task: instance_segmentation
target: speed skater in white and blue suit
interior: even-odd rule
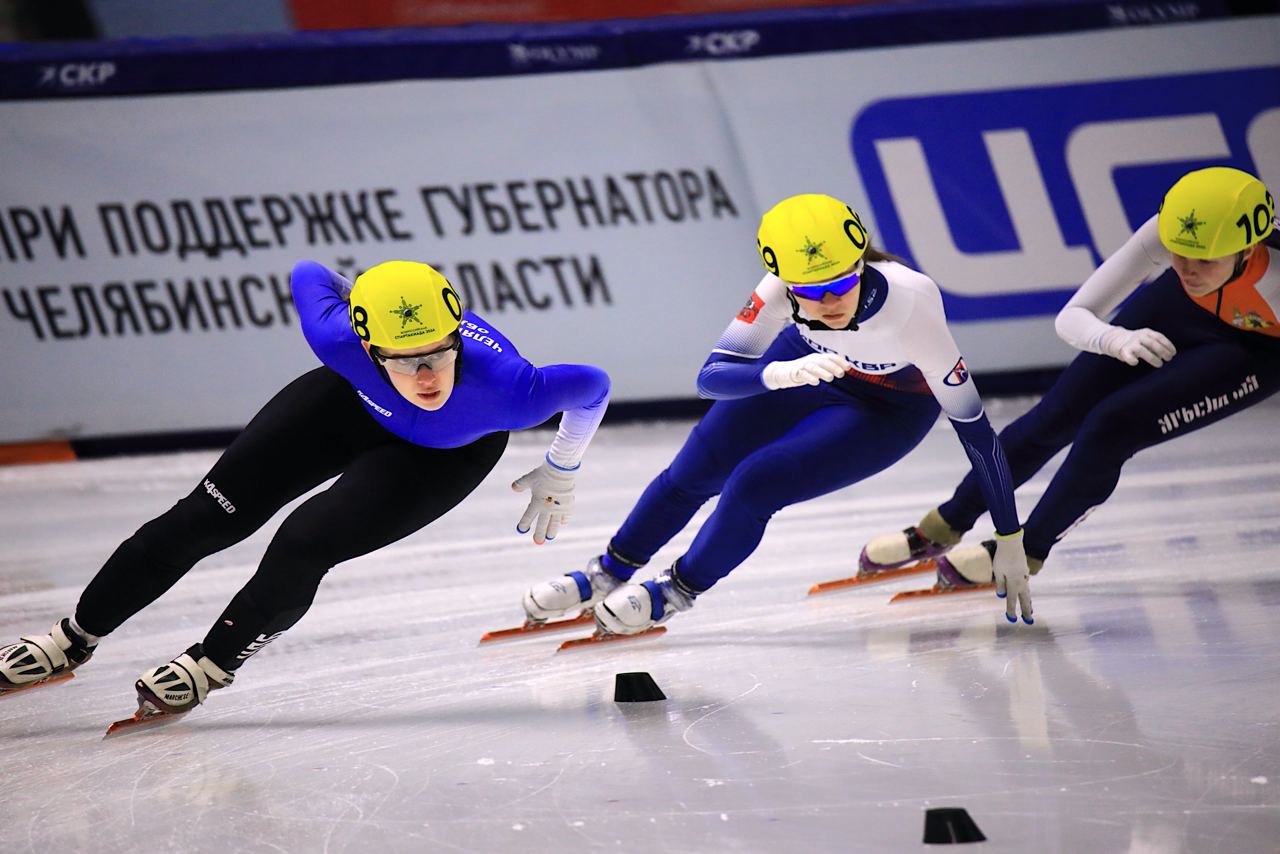
[[[1008,465],[969,372],[947,326],[939,289],[933,280],[874,248],[857,212],[827,195],[807,194],[784,199],[763,216],[756,245],[767,272],[723,334],[697,376],[699,395],[716,400],[669,466],[651,482],[602,554],[592,557],[585,568],[530,587],[522,600],[530,621],[537,622],[592,607],[599,630],[617,635],[643,632],[683,610],[753,554],[771,517],[782,508],[855,484],[894,464],[923,440],[942,410],[947,414],[967,454],[991,513],[998,545],[994,561],[998,595],[1005,599],[1007,620],[1033,623],[1027,564]],[[654,579],[636,583],[631,578],[691,520],[707,499],[719,495],[717,505],[685,553]]]

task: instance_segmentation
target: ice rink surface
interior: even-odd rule
[[[689,422],[605,428],[594,441],[578,484],[578,514],[556,542],[540,548],[512,533],[525,501],[506,485],[540,460],[549,432],[518,434],[497,470],[463,506],[402,543],[332,570],[307,618],[243,667],[236,684],[175,724],[101,740],[105,725],[134,711],[133,678],[195,643],[253,569],[275,525],[199,565],[174,589],[115,633],[71,682],[0,700],[6,788],[0,802],[0,848],[7,852],[215,851],[219,852],[920,851],[927,807],[963,806],[989,839],[972,850],[996,852],[1265,852],[1280,844],[1280,407],[1273,401],[1131,460],[1117,494],[1060,545],[1033,585],[1036,626],[1006,625],[1001,603],[985,592],[889,606],[892,592],[923,586],[927,577],[807,598],[810,583],[853,573],[858,549],[870,535],[903,527],[948,496],[967,461],[945,420],[897,467],[855,487],[780,512],[755,555],[656,638],[557,654],[558,634],[481,648],[481,633],[520,622],[519,596],[530,582],[578,567],[601,549],[647,481],[668,463],[689,429]],[[48,630],[119,541],[193,487],[216,455],[195,453],[0,469],[0,638]],[[648,671],[670,699],[626,706],[612,700],[615,673]],[[1025,517],[1057,459],[1017,496]],[[651,564],[664,567],[689,541],[698,520]],[[1027,405],[994,406],[998,427]]]

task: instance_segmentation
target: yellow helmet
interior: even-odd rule
[[[1212,167],[1190,172],[1177,181],[1165,196],[1158,214],[1157,225],[1161,243],[1171,252],[1188,258],[1207,259],[1233,255],[1263,240],[1272,231],[1275,207],[1273,198],[1261,181],[1248,173],[1228,167]]]
[[[351,328],[362,339],[377,347],[409,349],[446,337],[458,328],[463,314],[462,302],[457,293],[443,275],[425,263],[406,261],[389,261],[374,266],[356,278],[349,299]]]
[[[764,266],[775,275],[789,283],[804,284],[825,280],[849,269],[863,256],[869,243],[868,234],[859,217],[850,206],[830,196],[819,194],[801,194],[784,199],[763,215],[758,233],[757,244]]]

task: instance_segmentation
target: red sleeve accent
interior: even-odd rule
[[[751,297],[737,315],[738,319],[750,324],[754,322],[758,316],[760,309],[764,306],[764,301],[754,290]]]

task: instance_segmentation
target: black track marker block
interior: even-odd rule
[[[642,702],[663,700],[668,699],[650,675],[644,672],[617,673],[615,681],[615,702]]]
[[[952,844],[980,842],[987,839],[964,808],[932,808],[925,811],[924,844]]]

